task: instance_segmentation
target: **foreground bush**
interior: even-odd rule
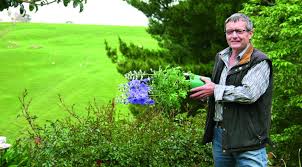
[[[114,101],[106,106],[99,107],[95,102],[87,107],[87,115],[83,116],[76,113],[73,108],[65,105],[61,98],[61,104],[65,111],[69,112],[69,116],[64,119],[50,122],[43,127],[39,127],[35,122],[35,117],[31,116],[28,110],[29,104],[26,100],[26,93],[21,99],[23,106],[23,113],[31,128],[24,136],[17,140],[17,143],[6,156],[7,164],[18,164],[24,166],[211,166],[212,162],[210,146],[203,146],[201,143],[203,132],[203,114],[199,114],[194,117],[189,117],[185,114],[179,115],[172,119],[163,116],[157,112],[150,108],[141,113],[132,121],[119,119],[115,118],[116,112]]]

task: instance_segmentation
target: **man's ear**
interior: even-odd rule
[[[254,29],[253,28],[250,32],[249,30],[249,40],[251,40],[251,38],[252,38],[254,33]]]

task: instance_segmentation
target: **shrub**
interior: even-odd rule
[[[27,92],[20,99],[22,104],[23,114],[29,124],[30,129],[21,137],[17,141],[14,147],[9,150],[14,155],[11,159],[7,159],[7,164],[14,164],[18,163],[22,166],[209,166],[212,162],[210,146],[201,145],[203,130],[200,128],[203,127],[204,114],[199,114],[194,117],[188,117],[186,113],[178,115],[172,119],[165,117],[151,107],[138,114],[135,120],[117,119],[114,100],[107,105],[101,107],[94,102],[86,107],[87,115],[77,114],[74,110],[72,106],[67,106],[60,97],[60,103],[64,110],[69,113],[69,117],[60,120],[47,122],[43,127],[37,125],[35,122],[36,117],[29,114],[29,107],[30,101],[27,100]]]

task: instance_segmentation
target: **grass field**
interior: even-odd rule
[[[156,48],[156,42],[146,32],[144,27],[107,26],[91,25],[55,24],[19,23],[15,24],[9,23],[0,23],[0,120],[0,136],[6,136],[11,143],[24,129],[25,123],[22,117],[17,118],[17,115],[21,113],[20,108],[20,103],[18,99],[24,89],[27,89],[32,102],[30,110],[33,114],[37,115],[40,122],[47,120],[54,120],[60,118],[66,114],[59,106],[58,94],[61,94],[67,104],[75,104],[76,110],[80,112],[85,112],[85,106],[95,98],[99,104],[105,104],[117,94],[117,86],[125,80],[116,70],[115,65],[107,58],[104,46],[105,38],[112,46],[117,47],[119,37],[128,42],[132,42],[138,45],[142,45],[147,48]],[[119,110],[126,110],[121,105]]]

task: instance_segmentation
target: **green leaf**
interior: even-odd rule
[[[77,7],[79,3],[77,1],[73,1],[73,8],[76,8]]]
[[[35,9],[35,5],[33,4],[29,4],[29,10],[32,11]]]
[[[65,7],[67,7],[71,0],[63,0],[63,3]]]
[[[80,3],[80,11],[81,13],[84,9],[84,4],[82,3]]]
[[[21,3],[20,7],[19,12],[20,10],[20,14],[24,15],[26,12],[26,10],[25,10],[23,5]]]

